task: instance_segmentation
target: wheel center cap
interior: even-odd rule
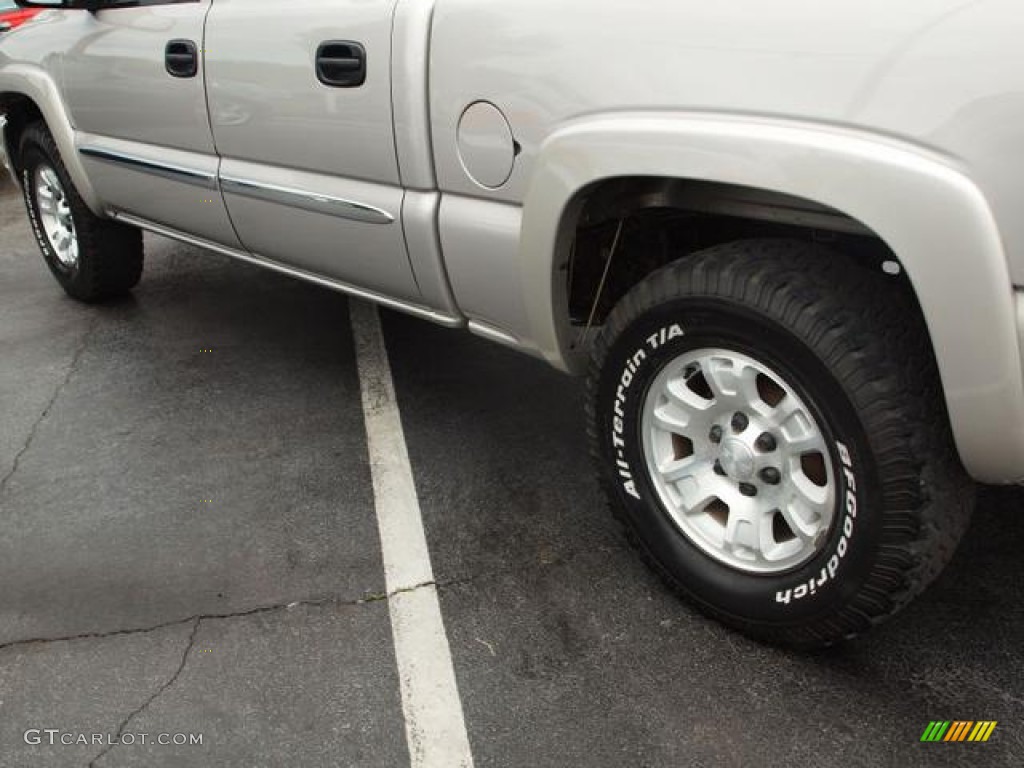
[[[738,480],[747,480],[753,476],[755,467],[754,452],[737,438],[730,438],[722,444],[719,460],[722,467],[728,475]]]

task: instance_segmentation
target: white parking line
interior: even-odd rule
[[[386,349],[376,306],[350,299],[350,311],[357,358],[372,477],[382,549],[391,623],[400,682],[407,741],[413,768],[472,768],[473,764],[464,718],[436,589]]]

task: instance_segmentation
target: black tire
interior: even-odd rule
[[[592,451],[609,498],[631,541],[671,588],[710,615],[760,640],[803,647],[825,646],[856,635],[896,612],[931,582],[950,559],[969,522],[975,490],[959,462],[948,425],[936,367],[923,324],[906,293],[889,279],[826,249],[798,241],[764,240],[732,243],[689,256],[650,275],[627,294],[613,310],[593,351],[588,388],[588,414]],[[688,351],[710,346],[735,350],[778,371],[815,414],[831,453],[836,483],[834,521],[808,561],[781,574],[748,573],[709,556],[677,527],[660,498],[647,468],[640,433],[642,407],[650,386],[664,366]],[[660,333],[674,327],[683,333]]]
[[[54,140],[44,124],[39,122],[26,127],[20,142],[18,165],[23,193],[34,235],[48,267],[67,294],[80,301],[92,303],[125,294],[139,282],[143,267],[143,244],[141,232],[135,228],[97,217],[82,200],[66,169]],[[78,243],[77,263],[67,265],[60,260],[43,229],[36,193],[37,169],[45,165],[54,170],[66,196]]]

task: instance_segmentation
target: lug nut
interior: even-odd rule
[[[761,479],[766,483],[772,485],[778,485],[781,481],[781,474],[779,470],[773,467],[767,467],[761,470],[760,475]]]
[[[736,412],[732,418],[731,425],[734,431],[739,432],[746,430],[749,425],[749,418],[743,412]]]
[[[723,435],[723,431],[720,425],[716,425],[711,428],[709,438],[711,442],[717,444],[721,442]]]
[[[717,475],[721,476],[725,476],[726,472],[722,466],[720,461],[716,460],[714,465],[713,470]]]
[[[755,443],[755,447],[762,452],[771,452],[776,450],[777,446],[777,442],[774,436],[766,432],[759,436]]]
[[[749,483],[739,483],[739,489],[742,495],[749,497],[753,497],[757,495],[757,487]]]

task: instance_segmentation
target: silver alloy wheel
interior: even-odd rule
[[[34,176],[34,191],[41,227],[49,244],[61,266],[71,270],[78,265],[79,258],[79,245],[68,197],[54,169],[50,165],[42,164],[36,170]]]
[[[668,364],[653,381],[645,397],[641,424],[643,449],[648,472],[661,501],[683,535],[718,562],[747,573],[776,574],[802,565],[822,549],[835,518],[836,478],[825,437],[807,405],[777,372],[743,353],[722,349],[700,349],[685,353]]]

